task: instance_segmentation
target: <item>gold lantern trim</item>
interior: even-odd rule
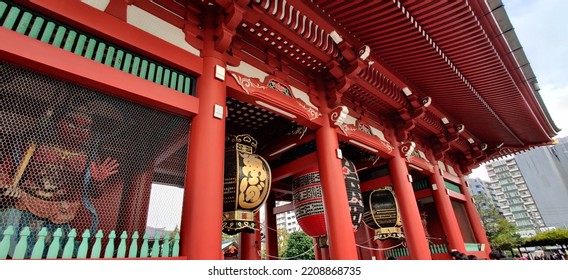
[[[365,207],[365,211],[363,215],[363,220],[366,225],[375,230],[375,240],[382,240],[390,238],[399,239],[405,238],[402,229],[402,221],[395,193],[394,192],[392,186],[385,186],[385,187],[371,191],[364,194]]]
[[[254,220],[254,215],[260,208],[267,198],[270,190],[271,180],[271,172],[268,163],[260,156],[256,154],[257,141],[251,136],[247,134],[235,136],[228,136],[225,154],[225,168],[223,218],[223,232],[230,234],[235,234],[241,231],[249,232],[253,232],[258,229],[258,225]]]

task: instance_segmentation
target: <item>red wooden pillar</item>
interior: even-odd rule
[[[332,128],[328,117],[330,109],[325,101],[320,103],[320,111],[323,116],[323,126],[316,131],[316,141],[320,178],[324,202],[324,209],[330,258],[336,260],[356,260],[358,257],[348,201],[345,183],[342,171],[342,165],[341,160],[338,156],[339,145],[335,128]],[[320,92],[320,100],[326,100],[324,92]]]
[[[217,67],[225,68],[225,62],[221,53],[215,50],[215,14],[210,14],[204,17],[204,45],[201,55],[203,59],[203,73],[197,80],[196,94],[199,99],[199,114],[192,119],[188,153],[182,218],[181,225],[180,254],[191,259],[220,259],[218,251],[221,246],[221,236],[223,204],[225,120],[225,114],[220,118],[214,117],[214,108],[219,105],[224,113],[226,106],[226,82],[215,77]]]
[[[321,249],[319,247],[317,240],[317,238],[312,238],[313,240],[314,246],[314,250],[315,260],[322,260]]]
[[[265,205],[265,224],[266,224],[264,233],[265,235],[266,250],[267,260],[278,260],[278,242],[277,229],[276,216],[273,210],[275,206],[275,201],[273,193],[271,193],[268,198]]]
[[[455,215],[445,183],[437,164],[434,164],[434,173],[428,177],[430,183],[433,187],[433,196],[436,206],[447,240],[449,249],[455,249],[461,252],[466,253],[465,245],[457,219]]]
[[[327,248],[320,248],[321,260],[331,260],[330,251],[330,247],[325,247]]]
[[[367,238],[367,246],[373,249],[368,249],[373,251],[370,252],[372,258],[374,256],[376,260],[380,260],[384,259],[382,252],[383,251],[377,250],[379,249],[379,245],[378,241],[375,241],[374,238],[375,230],[365,227],[361,229],[358,230],[363,230],[365,231],[365,235]]]
[[[240,234],[239,245],[239,259],[242,260],[257,260],[261,258],[259,257],[257,249],[258,251],[257,245],[259,244],[255,244],[256,238],[256,233],[249,233],[241,232]]]
[[[135,231],[144,232],[146,227],[149,205],[153,175],[153,170],[148,170],[135,176],[130,186],[124,188],[129,190],[128,195],[128,199],[126,203],[125,212],[126,212],[123,216],[125,221],[119,230],[124,230],[130,233]]]
[[[248,233],[242,232],[240,233],[239,252],[239,259],[244,260],[260,260],[260,231],[258,230],[253,233]],[[254,219],[260,226],[260,216],[259,212],[257,212]]]
[[[460,189],[461,193],[465,196],[465,203],[464,203],[467,215],[469,220],[475,237],[477,242],[485,245],[485,250],[487,259],[491,250],[490,244],[487,238],[485,231],[478,213],[470,193],[467,187],[466,182],[463,175],[460,171],[456,171],[460,179]]]
[[[394,186],[393,190],[395,192],[400,211],[410,259],[425,260],[431,260],[431,256],[428,244],[422,224],[421,218],[416,200],[411,183],[408,176],[408,169],[405,160],[399,153],[398,147],[395,147],[395,156],[388,160],[388,165]]]

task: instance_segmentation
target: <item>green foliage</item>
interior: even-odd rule
[[[491,245],[494,249],[509,250],[517,247],[523,242],[520,236],[517,232],[516,226],[508,221],[502,216],[500,214],[498,210],[485,195],[474,195],[473,197],[475,202],[476,208],[486,232],[487,237]]]
[[[238,234],[233,235],[229,235],[224,233],[222,233],[222,241],[225,241],[230,240],[238,244],[239,244],[239,239],[240,235]]]
[[[286,248],[282,256],[283,259],[308,260],[313,260],[315,259],[313,239],[302,231],[297,231],[290,234],[288,240]]]
[[[286,250],[290,234],[288,232],[285,228],[282,228],[277,230],[278,245],[278,249],[279,257],[282,257],[284,253]]]
[[[523,246],[541,246],[561,244],[568,244],[568,229],[557,229],[538,233],[537,235],[529,238],[526,238],[523,243]]]

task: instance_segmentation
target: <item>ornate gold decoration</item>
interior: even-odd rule
[[[265,86],[260,84],[261,83],[256,83],[251,80],[251,78],[239,75],[235,74],[237,73],[230,72],[237,82],[243,89],[247,94],[250,94],[249,89],[250,88],[265,89],[269,88]]]
[[[271,172],[268,164],[261,156],[254,154],[258,143],[253,137],[247,134],[237,135],[238,136],[230,135],[226,141],[225,162],[224,197],[223,206],[223,231],[228,234],[235,234],[241,231],[250,231],[258,230],[256,222],[254,222],[254,215],[260,208],[267,198],[270,190],[271,180]]]
[[[365,211],[363,215],[363,220],[367,226],[375,230],[375,239],[382,239],[395,238],[399,239],[404,237],[402,230],[402,222],[395,194],[391,185],[383,187],[364,194],[365,207]]]

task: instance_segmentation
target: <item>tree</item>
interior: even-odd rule
[[[313,239],[302,231],[291,232],[285,250],[282,256],[283,259],[308,260],[313,260],[315,259]]]
[[[288,232],[285,228],[281,228],[277,230],[278,247],[279,257],[282,257],[284,253],[286,250],[290,234]]]
[[[539,233],[535,236],[525,239],[523,243],[524,246],[543,246],[561,244],[561,245],[568,244],[568,229],[555,229]]]
[[[473,196],[478,214],[484,227],[489,242],[494,249],[505,250],[511,250],[519,246],[522,241],[520,236],[517,232],[516,226],[510,222],[500,214],[498,210],[485,195],[478,194]]]
[[[239,244],[239,234],[230,235],[223,233],[222,234],[222,241],[225,241],[230,240],[238,244]]]

